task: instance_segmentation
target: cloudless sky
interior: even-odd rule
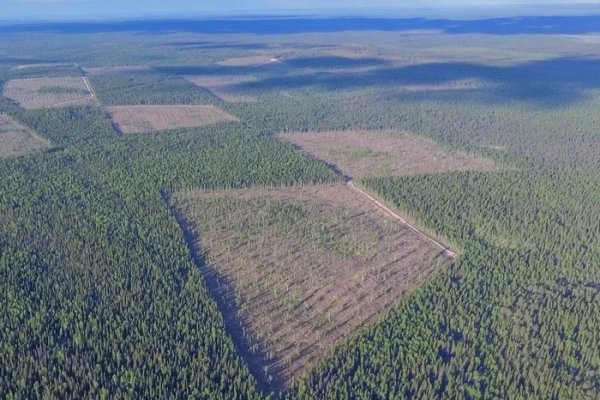
[[[68,19],[76,17],[119,18],[129,18],[139,16],[187,16],[256,14],[306,12],[313,10],[337,12],[351,12],[356,9],[381,8],[396,8],[400,9],[430,7],[491,6],[521,5],[524,1],[512,0],[436,0],[430,1],[408,0],[219,0],[0,0],[0,20],[15,19]],[[556,0],[551,2],[564,5],[575,4],[589,4],[600,5],[600,0]],[[533,5],[546,5],[548,0],[530,0],[526,2]]]

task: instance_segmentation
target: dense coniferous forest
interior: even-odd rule
[[[388,322],[367,330],[363,342],[349,344],[335,353],[334,362],[323,365],[299,391],[307,398],[334,398],[345,397],[370,398],[374,395],[386,397],[447,398],[488,396],[502,398],[593,398],[597,395],[599,359],[598,332],[592,325],[598,312],[598,225],[598,192],[597,177],[587,175],[548,175],[534,171],[525,173],[512,171],[501,173],[461,173],[411,178],[376,178],[364,182],[431,229],[442,234],[462,248],[463,254],[457,263],[395,312]],[[573,185],[582,192],[572,193]],[[560,204],[555,200],[562,193]]]
[[[50,397],[160,397],[169,393],[204,398],[250,398],[258,396],[254,382],[222,327],[222,319],[203,286],[201,274],[190,258],[178,226],[166,203],[169,190],[188,187],[229,187],[327,182],[338,178],[324,166],[294,153],[290,147],[240,132],[240,126],[172,133],[167,136],[146,136],[127,142],[117,136],[99,109],[65,109],[16,114],[58,146],[51,152],[2,161],[2,298],[7,310],[2,321],[3,353],[2,396],[19,398]]]
[[[215,98],[205,91],[182,78],[170,75],[138,72],[129,74],[125,73],[92,76],[91,81],[98,95],[106,105],[138,104],[204,104],[215,102]]]
[[[114,25],[80,27],[70,26],[3,28],[0,32],[0,88],[12,79],[87,76],[96,97],[94,106],[64,106],[26,110],[0,95],[0,112],[50,142],[49,148],[0,159],[0,358],[0,397],[10,399],[46,398],[353,399],[449,398],[592,399],[600,397],[600,122],[597,112],[600,96],[598,37],[582,32],[544,37],[516,32],[511,36],[470,27],[459,45],[451,32],[337,32],[334,23],[327,32],[209,32]],[[278,387],[253,370],[205,282],[205,259],[192,252],[171,200],[179,190],[214,190],[292,186],[345,182],[336,168],[276,139],[276,132],[348,131],[362,129],[407,132],[429,138],[450,150],[458,149],[495,161],[499,170],[363,178],[355,181],[432,236],[457,249],[459,256],[445,264],[425,283],[397,302],[386,317],[327,353],[311,371],[288,387]],[[118,134],[104,106],[136,104],[216,105],[240,119],[207,126],[131,135]],[[193,76],[242,76],[227,90],[251,96],[253,101],[228,102],[185,78]],[[104,67],[103,73],[85,73],[93,67]],[[117,68],[132,65],[148,66],[141,70]]]

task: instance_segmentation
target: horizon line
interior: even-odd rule
[[[100,15],[89,13],[81,13],[59,16],[20,16],[0,18],[0,24],[23,24],[113,22],[164,20],[195,20],[252,18],[250,19],[269,18],[294,18],[298,17],[311,18],[332,17],[397,18],[409,13],[405,18],[427,18],[460,20],[457,15],[443,17],[439,16],[412,14],[416,12],[447,11],[454,11],[461,10],[462,14],[466,14],[463,19],[472,19],[476,15],[468,15],[468,12],[479,11],[509,11],[522,10],[539,11],[525,14],[517,16],[522,17],[537,17],[540,11],[548,11],[554,9],[569,9],[574,12],[593,9],[600,13],[600,3],[581,2],[572,4],[556,3],[537,4],[533,3],[462,5],[399,6],[387,7],[351,7],[343,11],[333,8],[315,8],[275,9],[271,12],[243,10],[233,13],[215,10],[199,11],[191,14],[185,11],[172,12],[168,13],[156,12],[145,13],[141,12],[124,15]],[[486,18],[498,18],[505,17],[505,15],[487,15]],[[394,12],[398,15],[379,15],[379,14]],[[566,15],[544,14],[543,16],[568,16]],[[596,14],[585,14],[590,17]]]

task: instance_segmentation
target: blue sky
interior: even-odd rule
[[[70,18],[82,16],[103,18],[110,17],[118,17],[127,18],[137,16],[163,15],[168,16],[182,15],[187,16],[198,16],[212,14],[229,15],[291,12],[303,10],[317,9],[321,10],[328,9],[344,12],[359,8],[406,8],[423,7],[424,3],[430,6],[499,6],[519,4],[524,2],[517,0],[435,0],[426,2],[416,0],[257,0],[0,0],[0,20],[12,19],[49,18]],[[552,3],[572,4],[577,3],[600,4],[600,0],[580,0],[574,1],[556,0]],[[547,4],[548,0],[528,0],[530,4]]]

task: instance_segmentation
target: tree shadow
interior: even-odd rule
[[[377,67],[391,65],[390,61],[380,58],[376,58],[372,57],[368,58],[364,57],[358,58],[352,58],[337,56],[318,56],[316,57],[304,57],[294,58],[286,60],[282,60],[282,63],[292,69],[301,68],[308,68],[313,69],[318,68],[325,69],[329,68],[342,69],[346,69],[366,67]]]
[[[248,337],[246,324],[240,315],[240,311],[235,298],[232,283],[228,277],[205,262],[205,255],[197,248],[198,236],[194,231],[191,223],[182,212],[173,205],[169,193],[163,191],[162,196],[171,213],[179,225],[190,254],[196,265],[203,274],[206,286],[212,299],[214,300],[223,319],[224,327],[232,340],[237,352],[244,361],[250,372],[256,380],[261,391],[266,394],[282,392],[284,385],[284,379],[279,366],[280,360],[268,356],[266,350],[260,345],[253,346]]]
[[[391,65],[386,59],[370,58],[360,59],[330,56],[284,59],[277,63],[263,66],[221,66],[217,65],[157,67],[158,72],[175,75],[253,76],[259,78],[232,84],[228,89],[257,94],[267,94],[276,91],[313,89],[333,92],[374,89],[387,93],[395,93],[404,100],[457,99],[493,103],[528,102],[535,106],[550,107],[561,107],[587,100],[591,95],[590,90],[600,89],[600,58],[590,57],[563,57],[534,61],[508,66],[496,66],[465,62],[435,62],[396,67]],[[366,68],[357,72],[354,68]]]
[[[231,43],[207,41],[172,41],[158,44],[157,47],[165,47],[163,46],[172,47],[181,50],[252,50],[262,50],[271,49],[271,47],[265,43]]]
[[[445,62],[420,64],[401,67],[389,67],[382,63],[383,67],[357,72],[353,71],[332,73],[326,70],[310,73],[295,73],[290,70],[283,74],[270,74],[258,80],[245,82],[233,85],[233,89],[244,91],[269,91],[312,88],[329,91],[360,90],[368,89],[399,90],[404,98],[432,99],[431,91],[439,95],[473,96],[475,100],[500,103],[516,101],[530,102],[542,106],[558,107],[579,102],[587,99],[592,89],[600,89],[600,58],[574,57],[562,57],[508,66],[497,66],[460,62]],[[248,69],[230,68],[226,73],[237,74],[248,73]],[[310,65],[309,59],[301,59],[300,64],[306,66]],[[323,65],[317,57],[315,65]],[[293,66],[295,62],[291,59],[287,64]]]
[[[31,64],[52,63],[56,63],[61,62],[56,60],[36,58],[26,58],[2,55],[0,58],[0,65],[4,65],[11,66],[22,64]]]
[[[391,61],[381,58],[353,58],[337,56],[315,56],[313,57],[281,58],[276,62],[269,63],[265,56],[265,63],[256,62],[255,65],[243,66],[219,65],[185,66],[169,66],[155,67],[155,71],[173,75],[240,75],[238,76],[260,74],[275,79],[290,75],[303,70],[307,70],[314,73],[316,68],[325,71],[332,69],[342,70],[347,69],[385,67],[390,67]]]

